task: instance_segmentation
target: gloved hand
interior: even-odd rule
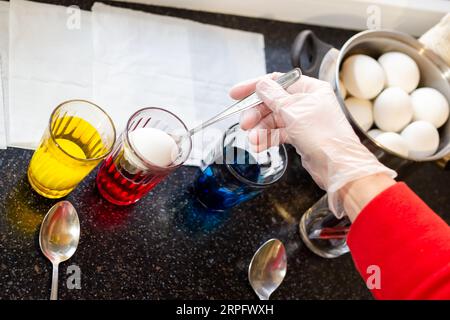
[[[264,103],[242,113],[240,122],[242,130],[250,130],[249,139],[256,149],[263,150],[270,146],[285,142],[293,145],[301,156],[303,166],[310,174],[319,187],[327,191],[330,210],[340,219],[345,213],[338,193],[339,189],[350,182],[367,176],[379,173],[385,173],[394,179],[396,172],[381,164],[373,154],[365,147],[361,143],[345,116],[329,83],[305,76],[285,90],[272,79],[276,78],[281,74],[272,74],[260,79],[238,84],[231,89],[230,94],[233,99],[241,99],[255,90]]]

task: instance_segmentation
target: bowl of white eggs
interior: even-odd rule
[[[450,156],[450,123],[449,119],[450,83],[450,68],[439,56],[427,49],[413,37],[399,32],[378,30],[361,32],[349,39],[339,51],[320,41],[310,30],[301,33],[294,42],[292,59],[295,66],[300,67],[305,74],[321,78],[328,74],[327,81],[331,81],[335,88],[338,99],[348,118],[364,145],[376,155],[381,162],[396,170],[411,162],[436,161],[448,167]]]

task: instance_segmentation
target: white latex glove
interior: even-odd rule
[[[379,173],[385,173],[394,179],[396,172],[382,165],[372,153],[365,147],[361,143],[345,116],[329,83],[305,76],[287,89],[287,91],[270,78],[276,78],[280,74],[272,74],[263,78],[239,84],[231,89],[230,96],[236,99],[241,99],[255,90],[264,103],[243,113],[240,122],[242,129],[250,130],[249,139],[256,149],[263,150],[270,146],[285,142],[293,145],[301,156],[303,166],[310,174],[319,187],[327,191],[330,210],[340,219],[344,214],[343,207],[338,195],[339,189],[350,182],[367,176]]]

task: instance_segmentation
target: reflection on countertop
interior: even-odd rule
[[[359,299],[372,297],[355,269],[350,255],[331,260],[319,258],[309,251],[301,241],[298,232],[298,222],[301,216],[323,193],[301,166],[300,158],[289,148],[289,168],[282,180],[254,199],[226,213],[209,212],[195,203],[190,190],[193,180],[199,169],[191,167],[181,167],[137,204],[126,207],[115,206],[102,199],[95,187],[95,169],[67,198],[76,208],[81,222],[81,237],[77,252],[71,259],[60,266],[59,297],[66,299],[256,299],[247,279],[247,268],[253,253],[266,240],[275,237],[284,242],[288,257],[288,271],[282,286],[273,294],[272,299]],[[32,151],[10,148],[0,152],[0,299],[47,299],[50,291],[51,265],[40,252],[38,242],[39,224],[50,207],[58,201],[42,198],[31,190],[26,179],[26,170]],[[215,14],[122,3],[120,5],[152,12],[177,16],[228,27],[263,33],[265,37],[267,71],[286,71],[291,68],[289,57],[290,44],[298,32],[308,27],[324,40],[339,47],[355,32],[350,31]],[[443,173],[431,163],[416,168],[405,180],[431,207],[449,221],[450,208],[448,182],[449,172]],[[65,269],[72,264],[79,266],[82,274],[81,289],[67,290]],[[92,1],[83,1],[82,8],[88,9]]]

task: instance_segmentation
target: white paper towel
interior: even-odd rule
[[[85,99],[91,99],[92,87],[92,40],[91,17],[89,12],[81,11],[79,28],[73,28],[72,22],[73,13],[65,7],[19,0],[11,0],[10,5],[9,93],[9,145],[27,148],[34,148],[38,143],[48,122],[52,110],[63,101],[76,98]]]
[[[8,88],[7,84],[8,78],[8,56],[9,34],[9,2],[0,1],[0,70],[0,88],[1,92],[0,93],[1,97],[0,102],[0,149],[6,148],[7,140],[7,121],[8,117],[7,106],[7,96]]]
[[[440,20],[439,23],[434,26],[420,37],[419,41],[423,43],[426,47],[430,49],[440,56],[450,67],[450,12]]]
[[[118,8],[98,3],[93,6],[92,21],[90,12],[81,12],[80,29],[67,28],[67,23],[71,13],[65,7],[31,2],[22,0],[12,0],[10,14],[10,43],[9,54],[10,82],[9,87],[10,121],[10,134],[9,145],[30,148],[35,148],[47,124],[51,112],[61,101],[77,98],[84,98],[99,104],[111,115],[119,132],[123,129],[129,116],[141,107],[154,106],[163,107],[175,113],[191,128],[225,108],[232,102],[228,95],[229,88],[236,83],[265,73],[264,40],[262,35],[197,23],[192,21]],[[199,134],[194,144],[198,151],[193,151],[189,164],[198,164],[201,157],[203,136]],[[237,117],[217,126],[224,128],[237,121]],[[211,136],[217,140],[221,136],[217,132]]]
[[[119,132],[123,130],[129,116],[139,108],[153,106],[165,108],[177,114],[190,128],[214,115],[232,103],[228,95],[230,87],[240,81],[265,74],[264,40],[262,35],[198,23],[188,20],[145,13],[96,3],[93,8],[94,78],[93,95],[95,101],[110,113]],[[204,149],[200,133],[194,141],[194,147],[189,164],[197,164]],[[224,128],[237,121],[237,117],[220,124],[218,128]],[[215,133],[212,138],[218,138],[221,134]]]

